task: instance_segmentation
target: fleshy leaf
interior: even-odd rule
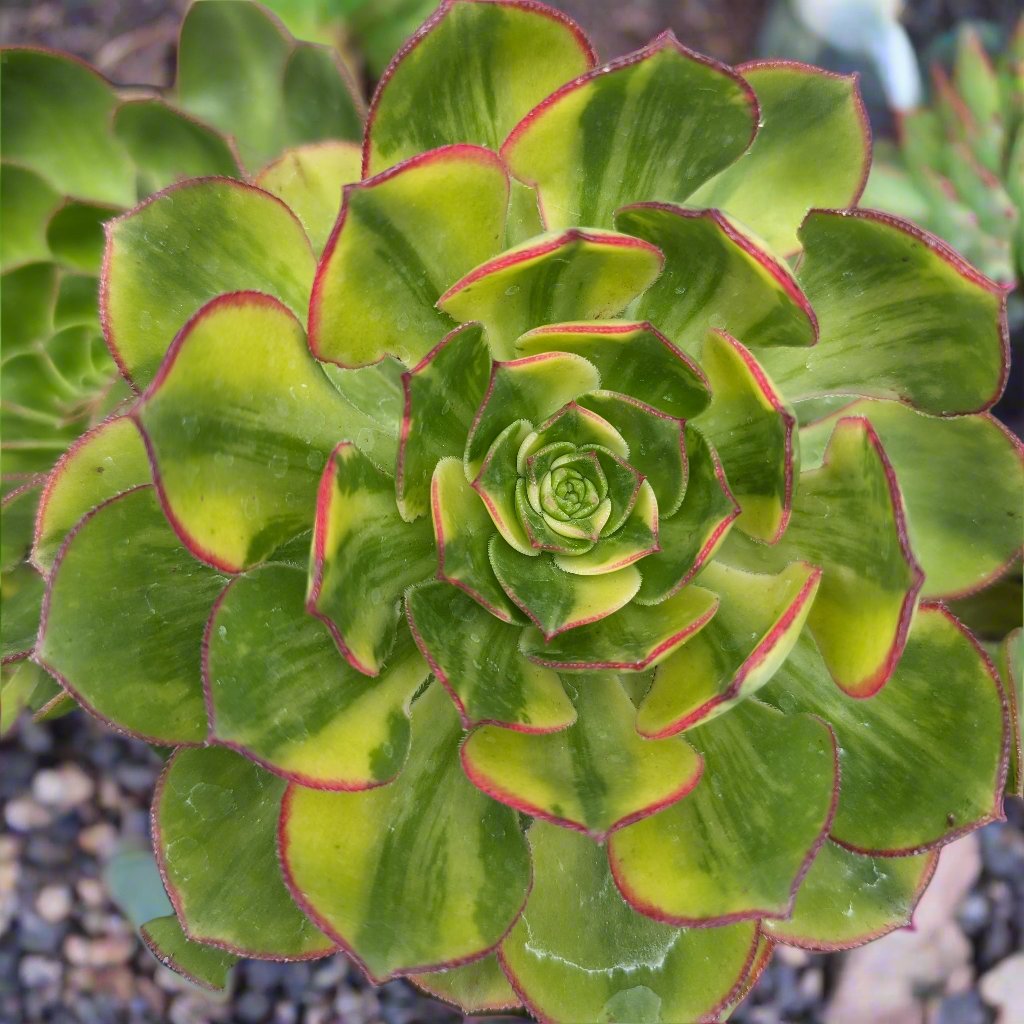
[[[6,271],[15,267],[51,258],[46,239],[46,224],[61,201],[59,193],[43,178],[30,169],[4,162],[0,166],[0,219],[4,225],[0,236],[0,269]]]
[[[723,332],[712,331],[705,341],[701,358],[712,388],[712,403],[696,422],[718,452],[733,494],[742,509],[735,526],[755,539],[774,544],[786,530],[790,514],[795,473],[799,470],[799,446],[793,435],[796,419],[752,354],[734,338]]]
[[[523,915],[500,948],[501,963],[529,1009],[542,1021],[625,1021],[652,1024],[714,1019],[746,976],[758,942],[758,929],[753,922],[718,928],[680,930],[652,920],[633,911],[616,892],[603,851],[587,838],[539,821],[532,824],[529,834],[537,878]]]
[[[1005,792],[1024,799],[1024,719],[1021,714],[1024,709],[1024,632],[1019,626],[1006,636],[1000,649],[998,663],[1007,699],[1010,718],[1010,756]]]
[[[280,960],[310,959],[332,953],[335,947],[293,903],[280,875],[276,850],[276,832],[285,782],[233,751],[217,747],[177,750],[167,763],[154,795],[152,817],[155,851],[167,891],[187,937],[249,958]]]
[[[649,201],[617,211],[615,226],[658,247],[665,257],[665,270],[638,302],[633,314],[649,319],[687,352],[697,352],[710,328],[724,329],[749,345],[810,347],[816,343],[818,326],[815,313],[788,266],[717,210],[700,210]]]
[[[608,852],[615,880],[627,901],[650,917],[678,924],[720,925],[733,921],[788,915],[800,883],[830,829],[840,788],[835,738],[824,721],[808,715],[788,716],[750,699],[712,722],[691,731],[687,738],[704,758],[705,770],[701,782],[685,800],[612,836]]]
[[[109,221],[120,212],[121,207],[74,201],[68,201],[51,216],[46,229],[47,245],[57,262],[70,269],[92,275],[99,273],[104,249],[104,223]]]
[[[464,1014],[479,1014],[521,1007],[521,1001],[504,974],[496,956],[492,954],[464,965],[437,972],[420,973],[408,979],[418,988],[434,997],[455,1006]]]
[[[287,151],[264,168],[255,178],[255,184],[283,200],[300,219],[318,255],[322,253],[339,213],[343,186],[359,181],[361,157],[358,143],[330,140],[298,147]]]
[[[149,950],[160,963],[199,987],[215,991],[226,989],[231,968],[238,962],[238,957],[221,949],[192,941],[185,934],[176,916],[168,915],[145,923],[140,930],[140,936]]]
[[[700,576],[700,585],[717,594],[721,602],[717,613],[706,627],[657,668],[653,684],[638,711],[637,730],[645,737],[669,736],[711,720],[758,691],[782,664],[798,638],[811,607],[822,572],[804,563],[793,563],[777,576],[759,576],[713,562]]]
[[[4,127],[4,158],[35,172],[62,194],[87,201],[125,206],[136,200],[133,164],[110,131],[110,118],[119,100],[110,84],[85,63],[65,55],[33,49],[7,49],[2,57],[2,108],[0,114]]]
[[[113,132],[123,145],[145,180],[145,192],[153,192],[165,188],[182,179],[211,175],[243,177],[237,158],[227,140],[211,128],[177,110],[157,97],[125,101],[115,111],[113,117]]]
[[[516,178],[538,189],[543,221],[552,229],[578,224],[611,227],[614,210],[625,204],[654,196],[672,201],[683,201],[702,183],[737,159],[750,144],[757,126],[758,108],[752,89],[735,72],[680,45],[671,32],[664,32],[647,46],[563,86],[522,119],[501,149]]]
[[[461,459],[448,458],[440,461],[435,469],[432,482],[432,515],[438,558],[437,578],[453,584],[464,591],[493,616],[510,623],[518,620],[518,614],[499,584],[490,563],[489,544],[494,532],[493,522],[479,495],[466,482]]]
[[[392,646],[401,613],[401,597],[407,587],[433,575],[436,560],[431,525],[424,519],[408,525],[401,518],[395,505],[393,480],[382,473],[352,443],[342,442],[331,456],[320,483],[314,532],[314,550],[307,609],[326,623],[340,649],[354,668],[367,675],[377,675]],[[361,600],[353,600],[356,593],[364,595]]]
[[[309,310],[310,345],[317,357],[349,367],[367,365],[390,353],[411,367],[426,356],[454,324],[435,304],[448,285],[499,250],[503,239],[509,189],[508,174],[497,154],[476,146],[460,145],[434,150],[345,188],[340,213],[318,269]]]
[[[406,757],[409,742],[408,709],[415,692],[428,676],[428,667],[418,655],[407,633],[400,637],[379,678],[369,681],[340,658],[328,630],[305,610],[306,571],[282,565],[268,565],[232,581],[216,603],[207,626],[204,648],[204,673],[212,740],[236,749],[278,775],[313,788],[355,790],[387,783],[398,773]]]
[[[871,422],[894,468],[908,512],[907,527],[911,545],[925,573],[923,599],[954,596],[988,585],[1018,556],[1022,541],[1022,510],[1024,506],[1024,453],[1020,442],[990,415],[948,418],[930,417],[893,401],[861,400],[801,431],[800,445],[806,464],[815,464],[838,417],[859,415]]]
[[[842,790],[832,835],[840,843],[865,854],[906,855],[936,847],[999,816],[1006,765],[1006,708],[994,669],[968,632],[941,606],[925,606],[917,613],[907,646],[889,684],[868,700],[853,699],[830,685],[821,657],[806,633],[772,681],[760,692],[764,698],[787,712],[806,710],[820,715],[833,725],[840,748]]]
[[[610,833],[685,797],[701,778],[701,758],[683,740],[645,741],[634,729],[636,710],[616,676],[608,673],[573,679],[574,701],[578,718],[567,730],[544,736],[530,736],[488,725],[474,731],[461,748],[462,763],[470,780],[488,795],[527,814],[587,833],[597,842],[603,842]]]
[[[58,268],[51,262],[26,264],[5,272],[0,280],[4,297],[0,312],[0,331],[3,339],[4,357],[10,356],[29,346],[34,340],[46,338],[52,331],[53,304],[58,285]]]
[[[152,459],[153,471],[167,514],[182,540],[198,557],[228,572],[239,571],[265,557],[278,545],[308,528],[320,470],[339,436],[346,434],[346,406],[309,353],[301,325],[287,308],[270,296],[251,291],[225,294],[206,304],[178,335],[158,373],[133,414],[144,435]]]
[[[23,564],[4,574],[2,583],[3,613],[0,617],[0,656],[5,664],[23,659],[32,651],[40,623],[40,607],[45,591],[45,581],[32,566]]]
[[[823,569],[822,580],[808,622],[836,683],[852,696],[869,697],[886,684],[902,652],[924,577],[908,539],[906,517],[896,475],[871,424],[861,416],[840,418],[829,439],[822,465],[801,474],[787,533],[772,549],[746,541],[734,534],[722,556],[724,561],[758,571],[774,571],[793,560],[805,559]]]
[[[36,657],[87,710],[125,730],[157,744],[200,743],[206,734],[206,717],[200,682],[200,647],[205,619],[225,580],[211,568],[196,562],[180,543],[163,514],[152,486],[142,486],[107,501],[80,520],[66,539],[52,570]]]
[[[100,307],[107,342],[126,377],[141,388],[150,382],[176,333],[203,304],[222,293],[249,289],[264,292],[281,300],[296,316],[305,317],[316,260],[301,224],[284,203],[256,187],[228,179],[200,179],[173,186],[108,224]],[[194,9],[220,5],[198,4]]]
[[[597,575],[572,575],[559,568],[548,553],[532,556],[525,555],[508,545],[499,537],[493,537],[490,546],[491,563],[499,582],[512,601],[536,626],[529,631],[543,644],[555,637],[573,636],[578,629],[593,630],[601,620],[623,608],[637,592],[641,578],[636,568],[630,565],[614,571]]]
[[[575,720],[576,713],[555,672],[528,662],[517,649],[521,629],[497,619],[459,589],[439,580],[412,588],[407,594],[406,613],[415,638],[435,677],[451,695],[465,729],[484,722],[527,733],[549,732],[565,728]]]
[[[539,629],[530,628],[524,634],[521,643],[522,650],[531,661],[563,671],[592,671],[608,669],[640,672],[658,664],[705,626],[717,610],[718,600],[713,593],[692,585],[683,589],[672,597],[650,608],[630,604],[603,620],[575,628],[547,640]],[[578,580],[607,579],[599,577],[574,577]]]
[[[468,962],[495,947],[520,911],[530,884],[530,858],[514,812],[479,793],[463,775],[456,752],[462,734],[456,713],[440,686],[433,685],[413,704],[411,756],[404,770],[392,785],[357,793],[328,793],[291,786],[285,798],[280,823],[281,857],[286,879],[293,896],[378,983],[402,971],[432,969]],[[396,922],[396,927],[382,927],[380,922]]]
[[[0,507],[0,568],[5,573],[27,560],[31,550],[34,524],[45,480],[44,476],[38,475],[21,482],[14,481],[9,484],[7,480],[3,481],[4,492]]]
[[[430,508],[431,479],[440,460],[450,457],[463,457],[467,438],[476,418],[478,408],[487,390],[492,371],[490,355],[480,326],[474,324],[458,328],[450,333],[413,369],[403,374],[402,381],[405,399],[396,480],[397,502],[404,518],[410,522]]]
[[[913,911],[931,878],[938,858],[937,852],[907,857],[870,857],[851,852],[832,842],[826,842],[801,885],[790,917],[784,920],[766,920],[763,925],[768,935],[786,944],[814,950],[832,951],[861,945],[910,924]]]
[[[787,256],[800,247],[796,230],[811,207],[853,207],[863,190],[871,160],[870,128],[855,76],[838,75],[807,65],[786,61],[749,62],[736,68],[756,93],[760,106],[761,125],[750,149],[742,158],[702,186],[690,199],[691,205],[721,207],[757,232],[774,251]],[[765,194],[772,195],[771,203],[764,203]]]
[[[820,320],[820,342],[807,352],[772,348],[757,355],[789,400],[837,393],[901,399],[928,413],[939,414],[967,413],[989,408],[1004,389],[1008,356],[1004,290],[972,268],[942,241],[905,221],[874,210],[812,211],[798,231],[805,251],[798,277]]]
[[[600,382],[600,375],[594,366],[582,356],[569,353],[547,352],[507,362],[493,362],[487,389],[471,427],[465,448],[465,466],[467,478],[472,481],[480,474],[485,458],[497,438],[513,420],[523,419],[538,424],[576,397],[597,387]]]
[[[8,663],[0,681],[0,738],[6,736],[20,718],[23,712],[34,711],[33,718],[37,718],[40,709],[45,708],[49,702],[67,695],[53,679],[37,665],[22,657],[15,663]]]
[[[84,514],[109,498],[151,480],[150,466],[143,440],[134,422],[129,417],[119,417],[104,422],[78,439],[60,459],[48,479],[40,501],[32,557],[33,562],[42,572],[49,572],[66,535]]]
[[[491,446],[476,477],[471,485],[478,494],[494,525],[506,542],[521,554],[534,555],[539,554],[519,519],[516,496],[520,479],[517,464],[517,456],[523,445],[531,435],[530,422],[526,420],[514,420],[502,431]]]
[[[643,562],[643,582],[637,596],[638,604],[656,604],[675,594],[691,580],[713,556],[724,541],[733,522],[739,514],[739,508],[728,485],[718,455],[698,429],[688,425],[685,431],[685,446],[687,458],[687,484],[682,504],[677,512],[659,522],[660,551],[648,555]]]
[[[519,2],[474,2],[447,0],[391,61],[380,81],[370,107],[364,151],[364,174],[375,173],[388,165],[445,144],[470,142],[496,149],[519,119],[559,85],[596,65],[596,56],[582,31],[568,17],[549,7]]]
[[[504,252],[474,269],[448,288],[438,301],[439,307],[460,322],[481,321],[487,329],[488,340],[497,359],[507,359],[515,354],[515,341],[527,331],[546,324],[616,317],[657,278],[663,263],[661,251],[644,241],[621,233],[571,228],[560,233],[547,233]]]
[[[571,352],[583,356],[596,367],[602,379],[621,393],[627,394],[678,418],[695,416],[706,408],[710,399],[708,382],[701,368],[653,327],[650,323],[630,321],[585,321],[539,327],[526,333],[516,343],[517,350],[524,355],[552,351]]]

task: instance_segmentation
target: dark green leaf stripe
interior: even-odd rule
[[[736,68],[755,91],[760,104],[760,128],[748,153],[702,186],[690,199],[691,205],[722,208],[755,231],[778,254],[788,256],[800,247],[796,231],[810,208],[854,206],[863,190],[871,159],[870,129],[855,76],[842,76],[791,61],[755,61]]]
[[[348,407],[309,354],[301,324],[280,302],[262,293],[245,292],[224,294],[205,305],[178,336],[154,381],[133,413],[146,440],[162,502],[176,530],[193,553],[227,572],[239,571],[267,556],[275,547],[308,528],[320,472],[339,436],[349,434]]]
[[[1006,706],[994,669],[971,636],[941,605],[927,605],[918,612],[906,649],[889,684],[869,700],[851,698],[831,684],[815,644],[805,635],[761,695],[788,713],[806,710],[820,715],[832,724],[839,742],[843,784],[832,836],[840,842],[863,853],[910,854],[938,846],[993,819],[1000,812],[1007,757]]]
[[[177,918],[173,914],[144,923],[140,930],[140,936],[149,950],[159,962],[201,988],[219,991],[226,987],[231,969],[238,960],[234,955],[217,948],[194,942],[187,938]]]
[[[543,220],[552,229],[578,224],[611,227],[613,212],[620,206],[643,199],[683,201],[700,185],[739,157],[750,144],[757,126],[758,108],[752,89],[734,72],[681,46],[671,32],[665,32],[645,47],[564,86],[535,108],[512,131],[501,150],[517,178],[539,190]]]
[[[432,581],[407,591],[406,614],[415,638],[432,671],[452,697],[465,729],[485,721],[521,732],[548,732],[564,728],[574,722],[576,713],[555,672],[530,663],[519,653],[518,644],[521,628],[500,621],[462,591],[442,581]]]
[[[343,945],[346,951],[377,983],[405,971],[434,970],[481,957],[495,946],[520,912],[530,884],[530,858],[515,812],[481,794],[463,775],[457,753],[462,734],[454,708],[440,686],[434,684],[412,705],[412,748],[408,764],[394,784],[360,793],[328,793],[291,786],[285,798],[280,822],[281,856],[288,885],[296,900]],[[401,922],[401,927],[382,927],[382,922]]]
[[[551,8],[523,0],[478,3],[471,0],[444,0],[437,11],[395,56],[382,77],[371,104],[364,148],[364,174],[376,173],[388,165],[445,144],[469,142],[497,149],[513,126],[542,99],[564,83],[593,67],[597,60],[583,32],[571,20]]]
[[[283,202],[256,187],[229,179],[207,178],[175,184],[107,225],[107,244],[99,304],[107,342],[125,376],[140,388],[150,383],[177,332],[202,305],[222,293],[250,289],[278,297],[297,317],[305,318],[315,266],[314,254],[300,222]]]
[[[340,213],[317,271],[309,311],[310,346],[317,357],[348,367],[367,365],[390,353],[411,367],[424,358],[454,325],[450,317],[434,306],[447,287],[500,250],[503,239],[509,191],[508,173],[498,155],[485,148],[457,144],[419,155],[378,175],[345,188]]]
[[[799,230],[805,253],[798,277],[820,320],[820,343],[806,353],[773,348],[757,354],[767,370],[789,399],[839,393],[901,399],[923,411],[939,415],[979,411],[990,407],[1003,391],[1007,371],[1008,347],[1004,291],[975,270],[937,238],[900,219],[873,210],[812,211]]]
[[[719,928],[676,929],[634,912],[616,892],[604,852],[587,837],[538,821],[528,831],[537,877],[524,913],[500,948],[501,963],[529,1009],[541,1020],[570,1024],[580,1021],[621,1021],[663,1024],[716,1019],[746,976],[757,948],[758,930],[753,921]]]
[[[200,653],[203,625],[225,581],[221,575],[197,561],[182,547],[163,514],[152,486],[143,486],[111,499],[84,517],[69,534],[54,565],[47,596],[36,657],[90,712],[152,742],[167,744],[202,742],[206,732],[206,716],[201,692]]]
[[[709,328],[724,329],[748,345],[793,346],[800,348],[816,344],[817,324],[814,310],[787,265],[717,210],[702,210],[645,201],[618,211],[615,218],[616,228],[655,244],[665,255],[665,270],[637,303],[635,314],[649,319],[686,352],[698,353]]]
[[[339,444],[324,470],[317,499],[308,602],[309,611],[324,621],[350,664],[365,675],[377,675],[392,648],[401,612],[402,595],[407,587],[433,575],[437,560],[430,523],[423,519],[409,525],[402,520],[395,505],[393,483],[348,441]],[[356,587],[367,599],[355,603],[350,598]]]
[[[507,359],[515,355],[515,342],[523,333],[546,324],[616,317],[659,276],[663,260],[660,251],[643,240],[619,233],[571,228],[560,233],[549,232],[509,250],[481,265],[450,286],[437,302],[440,308],[461,322],[479,321],[486,326],[488,341],[496,358]]]
[[[219,597],[206,627],[203,668],[212,738],[245,754],[280,776],[315,788],[356,790],[382,784],[396,776],[405,760],[409,742],[408,709],[415,691],[428,676],[428,667],[418,655],[407,632],[402,630],[381,675],[371,682],[341,659],[328,630],[305,609],[306,569],[269,564],[233,581]]]
[[[571,684],[577,719],[568,729],[546,736],[531,736],[492,726],[479,727],[464,743],[460,754],[468,778],[488,795],[525,813],[587,833],[600,844],[609,833],[685,797],[697,783],[703,767],[700,758],[683,740],[647,742],[634,729],[635,708],[616,676],[610,673],[574,677]]]
[[[293,903],[282,880],[276,852],[276,832],[285,782],[233,751],[217,747],[176,751],[165,767],[154,795],[152,819],[157,860],[166,888],[187,937],[247,957],[283,960],[309,959],[330,954],[335,948]],[[215,859],[208,856],[211,849],[218,850]]]
[[[839,793],[838,757],[834,735],[823,720],[807,715],[787,716],[755,700],[747,700],[713,721],[689,732],[687,738],[704,758],[704,777],[690,796],[659,813],[615,834],[609,842],[609,857],[616,881],[627,901],[650,917],[679,924],[698,923],[706,926],[764,917],[787,917],[801,881],[831,826]]]

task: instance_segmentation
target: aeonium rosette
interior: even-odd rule
[[[91,711],[152,742],[175,746],[153,806],[157,855],[182,931],[167,919],[146,930],[153,947],[197,976],[230,954],[293,960],[345,950],[377,981],[404,974],[471,1011],[523,1004],[541,1019],[678,1021],[721,1016],[747,991],[778,940],[819,950],[855,945],[906,923],[944,842],[999,815],[1009,759],[1007,698],[987,656],[938,601],[996,579],[1020,550],[1021,449],[986,412],[1005,383],[1004,294],[943,245],[905,222],[856,208],[870,149],[854,82],[795,64],[753,64],[736,72],[688,52],[669,35],[601,69],[578,27],[531,0],[448,0],[393,61],[370,107],[360,181],[347,183],[333,231],[297,200],[300,217],[260,188],[216,178],[182,182],[110,224],[102,302],[107,340],[140,396],[129,417],[108,421],[89,442],[147,455],[151,473],[88,509],[56,478],[38,519],[37,557],[52,570],[36,657]]]

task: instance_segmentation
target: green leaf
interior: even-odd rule
[[[0,220],[4,228],[0,235],[0,269],[6,271],[20,265],[50,259],[50,254],[46,239],[46,225],[61,200],[59,193],[46,181],[35,172],[24,167],[4,162],[0,166]]]
[[[701,368],[647,322],[606,320],[548,325],[529,331],[516,341],[516,350],[525,356],[552,351],[575,353],[585,358],[596,367],[601,378],[621,393],[629,395],[681,419],[695,416],[706,408],[710,399],[708,382]]]
[[[140,388],[150,382],[177,332],[202,305],[222,293],[243,290],[262,291],[279,299],[298,317],[304,319],[316,261],[300,222],[280,200],[248,184],[226,179],[202,179],[174,185],[108,225],[104,272],[100,302],[107,340],[125,375]],[[236,4],[201,3],[191,10]]]
[[[1022,715],[1024,704],[1024,631],[1019,627],[1006,636],[999,652],[998,664],[1008,702],[1010,722],[1010,749],[1009,768],[1005,790],[1007,794],[1024,798],[1024,745],[1021,740],[1024,735],[1024,719]]]
[[[6,49],[2,57],[2,103],[0,115],[4,128],[4,158],[35,172],[62,195],[103,204],[126,206],[135,201],[135,172],[127,155],[113,136],[109,122],[119,100],[110,84],[86,64],[70,56],[34,49]]]
[[[647,241],[664,252],[665,270],[640,299],[632,313],[652,321],[680,347],[691,354],[698,352],[710,328],[724,329],[749,345],[795,346],[801,349],[815,344],[818,335],[815,313],[788,266],[717,210],[697,210],[664,203],[638,203],[616,212],[616,228]]]
[[[178,749],[168,761],[154,795],[152,815],[154,846],[167,891],[186,936],[193,941],[208,944],[241,956],[277,960],[303,960],[329,955],[336,948],[294,904],[282,879],[276,849],[277,824],[286,783],[230,749],[212,748]]]
[[[874,429],[864,417],[841,417],[833,430],[821,466],[802,473],[785,537],[770,549],[732,535],[722,560],[756,571],[775,571],[790,561],[803,559],[819,566],[824,572],[808,622],[836,684],[854,697],[869,697],[885,685],[899,660],[924,578],[908,538],[906,517],[897,478]]]
[[[613,232],[571,229],[558,233],[547,233],[506,251],[479,266],[451,285],[438,301],[438,306],[460,322],[478,321],[484,324],[494,357],[505,360],[515,354],[515,341],[525,332],[545,324],[616,317],[659,276],[663,261],[661,253],[653,246],[637,238]]]
[[[80,437],[58,461],[48,479],[40,503],[32,555],[33,562],[42,572],[49,572],[68,533],[85,514],[106,500],[142,484],[151,483],[151,471],[143,440],[134,421],[125,416],[108,420]]]
[[[101,880],[109,891],[113,901],[128,921],[136,928],[155,918],[173,914],[173,908],[168,897],[154,854],[147,843],[144,847],[133,838],[122,839],[113,855],[102,866]]]
[[[195,561],[180,543],[164,517],[152,486],[141,486],[109,500],[79,521],[68,537],[53,568],[47,594],[47,613],[41,626],[36,657],[88,711],[156,744],[200,743],[206,735],[206,716],[201,688],[200,649],[205,619],[225,580],[213,570]]]
[[[857,852],[901,856],[933,848],[996,818],[1001,812],[1005,764],[1006,707],[993,669],[972,638],[941,605],[930,605],[918,611],[906,649],[889,684],[868,700],[851,698],[831,685],[816,647],[805,634],[761,696],[787,712],[808,710],[831,722],[840,746],[842,789],[832,837]]]
[[[797,229],[810,208],[854,206],[863,190],[871,159],[870,131],[856,76],[837,75],[812,66],[786,61],[754,61],[737,68],[755,92],[760,105],[760,127],[749,152],[704,185],[690,198],[691,205],[720,207],[757,232],[772,250],[787,256],[799,248]]]
[[[530,859],[515,812],[487,798],[469,783],[458,764],[457,748],[462,735],[454,709],[440,686],[433,685],[412,705],[413,740],[409,761],[396,783],[360,793],[329,793],[292,786],[284,799],[280,827],[282,865],[293,897],[334,937],[376,984],[409,970],[437,969],[475,959],[493,948],[519,913],[530,885]]]
[[[488,724],[474,731],[463,745],[460,757],[469,780],[490,796],[529,815],[588,833],[597,843],[603,843],[609,834],[686,796],[696,785],[702,770],[701,759],[686,742],[676,739],[651,742],[641,739],[634,727],[637,712],[615,674],[598,674],[573,679],[573,701],[578,716],[570,728],[550,735],[532,736]]]
[[[428,669],[404,630],[380,676],[371,682],[341,659],[328,630],[305,610],[306,571],[283,565],[267,565],[232,581],[217,601],[206,630],[204,665],[212,740],[234,748],[280,776],[314,788],[356,790],[383,784],[395,777],[405,760],[409,742],[408,712],[414,693],[427,677]]]
[[[344,189],[339,219],[324,252],[313,289],[309,318],[311,348],[318,357],[348,367],[366,365],[389,353],[411,366],[423,359],[453,326],[452,320],[434,306],[448,285],[499,250],[504,233],[509,190],[508,172],[495,153],[477,146],[458,145],[432,151]]]
[[[159,372],[133,414],[146,439],[158,488],[168,515],[185,544],[198,557],[228,572],[240,571],[267,556],[278,545],[308,528],[320,471],[339,433],[345,433],[345,405],[308,352],[302,327],[289,310],[269,296],[251,291],[222,295],[202,308],[175,340]]]
[[[25,561],[31,552],[34,526],[41,493],[45,480],[42,476],[14,482],[7,491],[8,481],[4,480],[5,493],[0,504],[0,570],[7,572]]]
[[[318,255],[322,253],[339,213],[343,186],[359,181],[361,153],[357,143],[331,140],[302,146],[289,150],[265,167],[254,179],[255,184],[283,200],[295,213],[303,225]]]
[[[506,362],[494,362],[491,367],[489,383],[465,444],[465,468],[467,479],[472,481],[480,475],[486,458],[499,435],[515,420],[527,420],[535,424],[547,419],[572,400],[600,385],[600,376],[596,368],[582,356],[570,353],[548,352]]]
[[[490,355],[480,325],[468,325],[451,331],[414,369],[403,374],[402,382],[405,399],[396,481],[397,502],[404,518],[410,522],[430,508],[431,479],[441,460],[462,455],[479,406],[487,390],[492,370]],[[435,525],[439,510],[435,507]]]
[[[45,580],[33,567],[23,564],[4,574],[0,585],[2,597],[2,614],[0,624],[0,655],[5,663],[19,660],[32,653],[40,623],[40,608],[46,586]]]
[[[27,264],[5,272],[0,280],[0,285],[4,298],[0,311],[0,329],[5,357],[26,348],[33,341],[47,337],[52,331],[52,317],[58,282],[58,268],[51,262]]]
[[[526,420],[515,420],[501,432],[490,447],[478,473],[471,486],[478,494],[494,525],[506,542],[515,550],[523,554],[534,556],[538,554],[520,519],[517,503],[517,489],[521,479],[517,465],[517,457],[523,446],[533,435],[530,422]]]
[[[833,842],[826,842],[801,885],[790,917],[784,920],[765,920],[762,925],[768,935],[786,944],[812,950],[832,951],[861,945],[910,924],[914,908],[932,877],[938,858],[938,853],[904,857],[867,857],[847,850]]]
[[[342,442],[334,451],[322,476],[317,502],[313,542],[314,556],[311,568],[307,609],[325,622],[344,656],[357,671],[373,676],[378,674],[392,647],[401,613],[401,598],[407,587],[433,575],[436,562],[431,526],[424,519],[408,525],[401,518],[395,505],[393,481],[378,470],[352,443]],[[351,600],[354,588],[365,597],[362,601]]]
[[[757,353],[768,372],[789,399],[841,393],[900,399],[927,413],[944,414],[974,412],[990,407],[1004,389],[1007,362],[1004,290],[978,273],[942,242],[905,221],[870,210],[811,212],[799,231],[805,250],[798,277],[820,321],[820,342],[809,351],[773,349]]]
[[[237,957],[220,949],[191,941],[185,934],[177,918],[173,914],[148,921],[140,930],[141,938],[149,950],[161,964],[203,989],[219,991],[227,987],[231,969],[238,961]]]
[[[465,1014],[479,1014],[521,1007],[521,1001],[507,980],[495,955],[491,954],[468,964],[439,972],[420,973],[408,979],[418,988],[428,994],[456,1007]]]
[[[633,565],[597,575],[572,575],[559,568],[549,553],[527,557],[495,536],[490,543],[491,564],[502,587],[514,603],[536,626],[528,632],[537,634],[537,642],[543,645],[557,637],[564,640],[580,629],[594,630],[598,622],[621,609],[632,599],[640,585],[641,575]]]
[[[517,649],[521,628],[499,620],[459,589],[441,581],[430,581],[407,592],[406,614],[417,643],[433,673],[453,699],[465,729],[484,722],[527,733],[549,732],[565,728],[575,720],[575,711],[555,673],[525,660]]]
[[[643,582],[637,596],[638,604],[655,605],[679,592],[707,563],[721,546],[740,511],[730,489],[716,451],[696,428],[687,424],[684,435],[687,464],[686,490],[679,510],[659,523],[660,551],[647,555],[643,564]]]
[[[565,85],[533,110],[512,130],[501,151],[516,177],[539,190],[543,220],[552,229],[578,224],[611,227],[614,210],[625,204],[652,197],[682,202],[704,182],[738,158],[749,146],[757,128],[758,110],[752,89],[735,72],[682,46],[668,30],[645,47]]]
[[[808,715],[787,716],[754,700],[747,700],[712,722],[691,731],[687,738],[704,758],[704,777],[691,795],[679,803],[612,836],[608,852],[616,882],[628,902],[649,917],[678,924],[714,925],[764,917],[788,917],[802,879],[830,828],[839,792],[839,768],[835,738],[824,721]]]
[[[776,576],[760,576],[713,562],[700,576],[700,585],[716,593],[722,603],[710,623],[657,668],[652,686],[637,713],[637,729],[642,736],[654,738],[672,735],[713,719],[758,691],[782,665],[798,638],[814,599],[822,572],[805,563],[793,563]]]
[[[745,977],[757,946],[758,929],[752,922],[717,928],[679,930],[633,912],[616,892],[603,851],[586,837],[536,821],[528,832],[535,863],[536,881],[523,915],[500,948],[501,963],[531,1011],[540,1019],[551,1021],[617,1021],[653,1024],[714,1019]]]
[[[0,738],[7,735],[23,713],[43,707],[51,700],[64,692],[46,672],[29,660],[23,659],[5,665],[3,677],[0,681]]]
[[[494,532],[493,522],[481,498],[466,481],[461,459],[445,458],[438,463],[433,475],[431,508],[438,559],[437,577],[461,589],[493,616],[508,623],[519,621],[519,615],[498,582],[490,563],[489,544]]]
[[[60,275],[57,297],[53,312],[53,328],[58,331],[71,326],[87,326],[100,333],[100,326],[98,312],[98,281],[93,275],[65,272]]]
[[[369,109],[364,154],[364,173],[377,173],[384,167],[442,145],[469,142],[497,149],[519,119],[560,85],[593,67],[598,61],[583,32],[563,14],[547,7],[506,2],[481,3],[458,0],[444,3],[396,55],[382,77]]]
[[[597,671],[607,669],[634,672],[644,671],[663,660],[705,626],[717,610],[718,600],[715,595],[699,587],[685,587],[672,597],[648,609],[631,603],[603,620],[573,628],[548,640],[539,629],[531,628],[524,633],[520,648],[532,662],[564,671]],[[603,580],[609,576],[575,577],[580,580]]]
[[[186,111],[236,139],[244,163],[252,171],[288,147],[329,138],[358,138],[361,129],[360,101],[336,54],[327,48],[296,42],[271,15],[256,4],[206,2],[193,4],[185,15],[179,42],[176,89],[179,101]]]
[[[751,352],[734,338],[720,331],[712,331],[705,340],[701,360],[710,381],[713,398],[708,410],[696,419],[696,424],[714,445],[721,459],[734,496],[742,509],[735,526],[753,538],[771,544],[776,543],[786,530],[790,516],[795,473],[799,471],[800,447],[793,435],[797,417],[779,394]]]
[[[815,464],[838,417],[859,415],[871,422],[894,468],[908,512],[907,528],[912,548],[925,573],[922,598],[951,597],[988,585],[1017,557],[1021,545],[1024,502],[1024,453],[1020,442],[990,415],[944,418],[926,416],[897,402],[861,400],[801,431],[800,444],[806,464]]]

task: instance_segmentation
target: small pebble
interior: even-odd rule
[[[41,988],[58,984],[62,976],[62,967],[59,961],[38,955],[29,954],[21,958],[18,970],[18,976],[22,984],[27,988]]]
[[[104,860],[113,855],[119,844],[119,838],[117,830],[110,823],[102,822],[84,829],[79,835],[79,845],[85,852]]]
[[[29,797],[21,796],[6,803],[4,810],[5,821],[10,828],[19,832],[28,832],[32,830],[44,828],[51,823],[53,817],[50,811]]]
[[[57,923],[66,919],[69,915],[73,906],[72,893],[68,886],[60,884],[51,884],[45,886],[40,890],[36,900],[36,910],[40,917],[51,923]]]
[[[32,792],[37,801],[47,806],[65,810],[76,807],[87,802],[92,796],[95,788],[91,778],[78,766],[72,763],[65,763],[54,769],[44,769],[35,774],[32,784]]]
[[[251,990],[242,994],[237,1000],[235,1006],[235,1013],[239,1021],[245,1024],[259,1024],[269,1013],[271,1009],[270,1000],[262,992]]]

